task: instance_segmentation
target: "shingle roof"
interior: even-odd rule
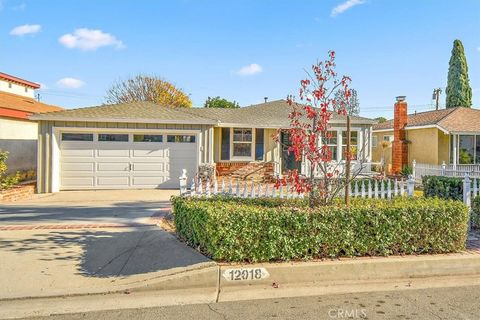
[[[218,120],[220,125],[254,125],[258,127],[275,127],[284,128],[289,126],[290,122],[288,116],[292,110],[286,100],[277,100],[269,102],[263,103],[235,109],[218,109],[198,108],[186,109],[187,112],[197,115],[201,115]],[[352,123],[359,123],[372,124],[376,122],[374,120],[356,116],[351,116]],[[333,113],[331,121],[333,123],[346,121],[346,116],[343,116]]]
[[[22,111],[30,113],[42,113],[63,110],[62,108],[55,106],[42,103],[35,100],[35,99],[10,93],[4,92],[0,92],[0,107],[9,109]]]
[[[413,114],[409,114],[406,128],[418,127],[434,125],[437,125],[443,129],[450,132],[480,132],[480,109],[458,107],[457,108],[453,108],[430,111]],[[393,130],[393,120],[388,120],[388,121],[374,125],[372,130]]]
[[[249,125],[257,127],[274,128],[284,128],[289,126],[289,120],[288,116],[291,111],[291,108],[284,99],[270,102],[264,103],[241,108],[229,109],[191,108],[173,108],[161,106],[150,102],[141,102],[74,109],[34,116],[34,120],[83,120],[94,119],[100,121],[121,121],[119,120],[158,122],[193,123],[216,124],[221,126],[244,125]],[[373,120],[360,117],[352,117],[352,123],[357,123],[374,124]],[[332,123],[346,120],[346,116],[341,116],[335,113],[332,118]]]
[[[152,102],[135,102],[129,103],[110,105],[106,105],[66,110],[39,115],[31,116],[32,120],[81,120],[85,121],[90,120],[102,121],[141,122],[151,122],[180,123],[213,124],[217,122],[208,118],[193,115],[182,111],[178,108],[163,107]]]

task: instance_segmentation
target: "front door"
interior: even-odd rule
[[[289,134],[285,132],[282,132],[281,135],[282,160],[282,173],[292,170],[298,169],[296,170],[301,171],[301,161],[296,161],[293,152],[289,152],[288,150],[291,145],[291,143],[289,139]]]

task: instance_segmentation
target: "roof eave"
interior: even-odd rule
[[[59,121],[92,122],[109,122],[132,123],[154,123],[177,124],[194,124],[215,125],[219,123],[215,121],[195,120],[174,120],[156,119],[134,118],[78,118],[49,116],[40,114],[35,114],[29,117],[30,120],[41,121]]]

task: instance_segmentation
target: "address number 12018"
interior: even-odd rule
[[[226,269],[223,274],[224,278],[229,281],[242,281],[255,280],[259,280],[267,278],[269,274],[265,268],[236,268],[234,269]]]

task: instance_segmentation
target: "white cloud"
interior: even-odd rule
[[[334,17],[350,9],[355,6],[360,5],[365,3],[365,1],[363,0],[348,0],[338,5],[334,8],[332,9],[331,16]]]
[[[239,75],[244,76],[252,75],[263,72],[263,68],[259,65],[255,63],[251,63],[253,64],[247,65],[239,69],[236,73]]]
[[[114,36],[108,33],[105,33],[101,30],[96,30],[85,28],[80,28],[71,33],[65,34],[59,38],[59,42],[66,47],[71,49],[76,48],[86,51],[95,50],[101,47],[108,46],[113,46],[118,49],[124,48],[125,46],[122,41],[119,40]]]
[[[34,34],[40,32],[41,30],[41,25],[36,24],[32,25],[30,24],[26,24],[24,25],[18,26],[14,28],[10,31],[10,35],[18,36],[22,36],[30,34]]]
[[[12,10],[17,11],[21,11],[25,10],[27,5],[26,6],[26,2],[25,4],[24,2],[20,4],[12,7]]]
[[[81,80],[73,78],[68,77],[64,78],[63,78],[56,82],[57,86],[64,88],[69,88],[76,89],[81,87],[85,85],[85,82]]]

